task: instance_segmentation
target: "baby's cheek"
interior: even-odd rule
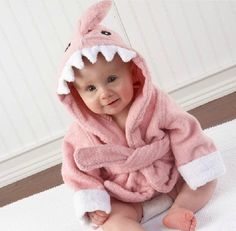
[[[101,104],[97,101],[93,101],[93,102],[88,103],[87,107],[92,111],[95,113],[100,114],[102,113],[102,108]]]
[[[127,88],[125,91],[125,96],[126,100],[130,102],[132,100],[133,96],[133,88]]]

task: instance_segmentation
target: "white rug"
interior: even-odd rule
[[[64,184],[41,193],[32,196],[0,208],[0,230],[3,231],[90,231],[80,226],[76,220],[72,203],[72,193]],[[208,135],[213,138],[216,144],[221,151],[227,170],[226,174],[219,179],[217,189],[209,203],[201,210],[196,214],[198,222],[197,231],[236,231],[236,146],[236,119],[227,123],[205,130]],[[161,225],[161,220],[165,213],[164,213],[143,225],[147,231],[165,231],[170,230],[165,228]]]

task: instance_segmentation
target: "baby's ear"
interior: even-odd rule
[[[82,35],[86,34],[90,31],[94,29],[105,17],[109,11],[112,5],[112,0],[105,0],[93,5],[87,9],[87,10],[83,15],[80,20],[80,32]]]

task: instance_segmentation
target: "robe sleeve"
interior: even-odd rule
[[[76,216],[82,224],[86,224],[90,225],[90,221],[87,216],[87,212],[99,210],[109,213],[111,212],[110,197],[108,193],[107,193],[103,186],[103,182],[99,175],[99,170],[96,170],[88,172],[84,172],[79,169],[75,163],[74,157],[74,153],[78,150],[78,142],[83,147],[87,145],[91,144],[87,136],[83,133],[76,134],[70,129],[64,139],[62,149],[63,155],[61,172],[64,183],[74,190],[74,204]],[[75,138],[80,140],[75,142]]]
[[[203,185],[217,178],[225,173],[225,167],[220,153],[211,139],[205,135],[199,123],[196,118],[191,115],[183,110],[180,106],[178,106],[170,96],[163,92],[161,97],[162,115],[162,126],[167,132],[169,136],[171,148],[173,152],[175,159],[175,163],[180,173],[190,188],[194,190]]]

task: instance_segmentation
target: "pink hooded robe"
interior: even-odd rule
[[[75,190],[74,200],[77,216],[82,221],[87,221],[86,212],[101,210],[109,213],[111,209],[110,200],[111,196],[126,202],[142,202],[151,198],[158,193],[168,193],[173,189],[180,175],[193,190],[215,179],[224,173],[225,169],[220,154],[211,140],[205,136],[199,124],[195,118],[181,109],[168,95],[153,85],[151,81],[149,72],[144,60],[136,51],[125,44],[117,33],[100,25],[100,23],[111,7],[111,1],[102,1],[90,7],[80,19],[70,43],[65,52],[61,67],[59,71],[60,75],[57,92],[61,101],[73,115],[75,121],[71,126],[64,139],[63,148],[62,176],[65,183]],[[119,55],[124,62],[133,62],[134,85],[139,86],[135,91],[135,99],[130,108],[126,123],[125,133],[120,129],[110,116],[93,114],[85,105],[73,85],[74,77],[72,66],[82,70],[84,64],[81,57],[86,56],[91,63],[95,63],[98,51],[102,54],[108,62],[112,60],[115,54]]]

